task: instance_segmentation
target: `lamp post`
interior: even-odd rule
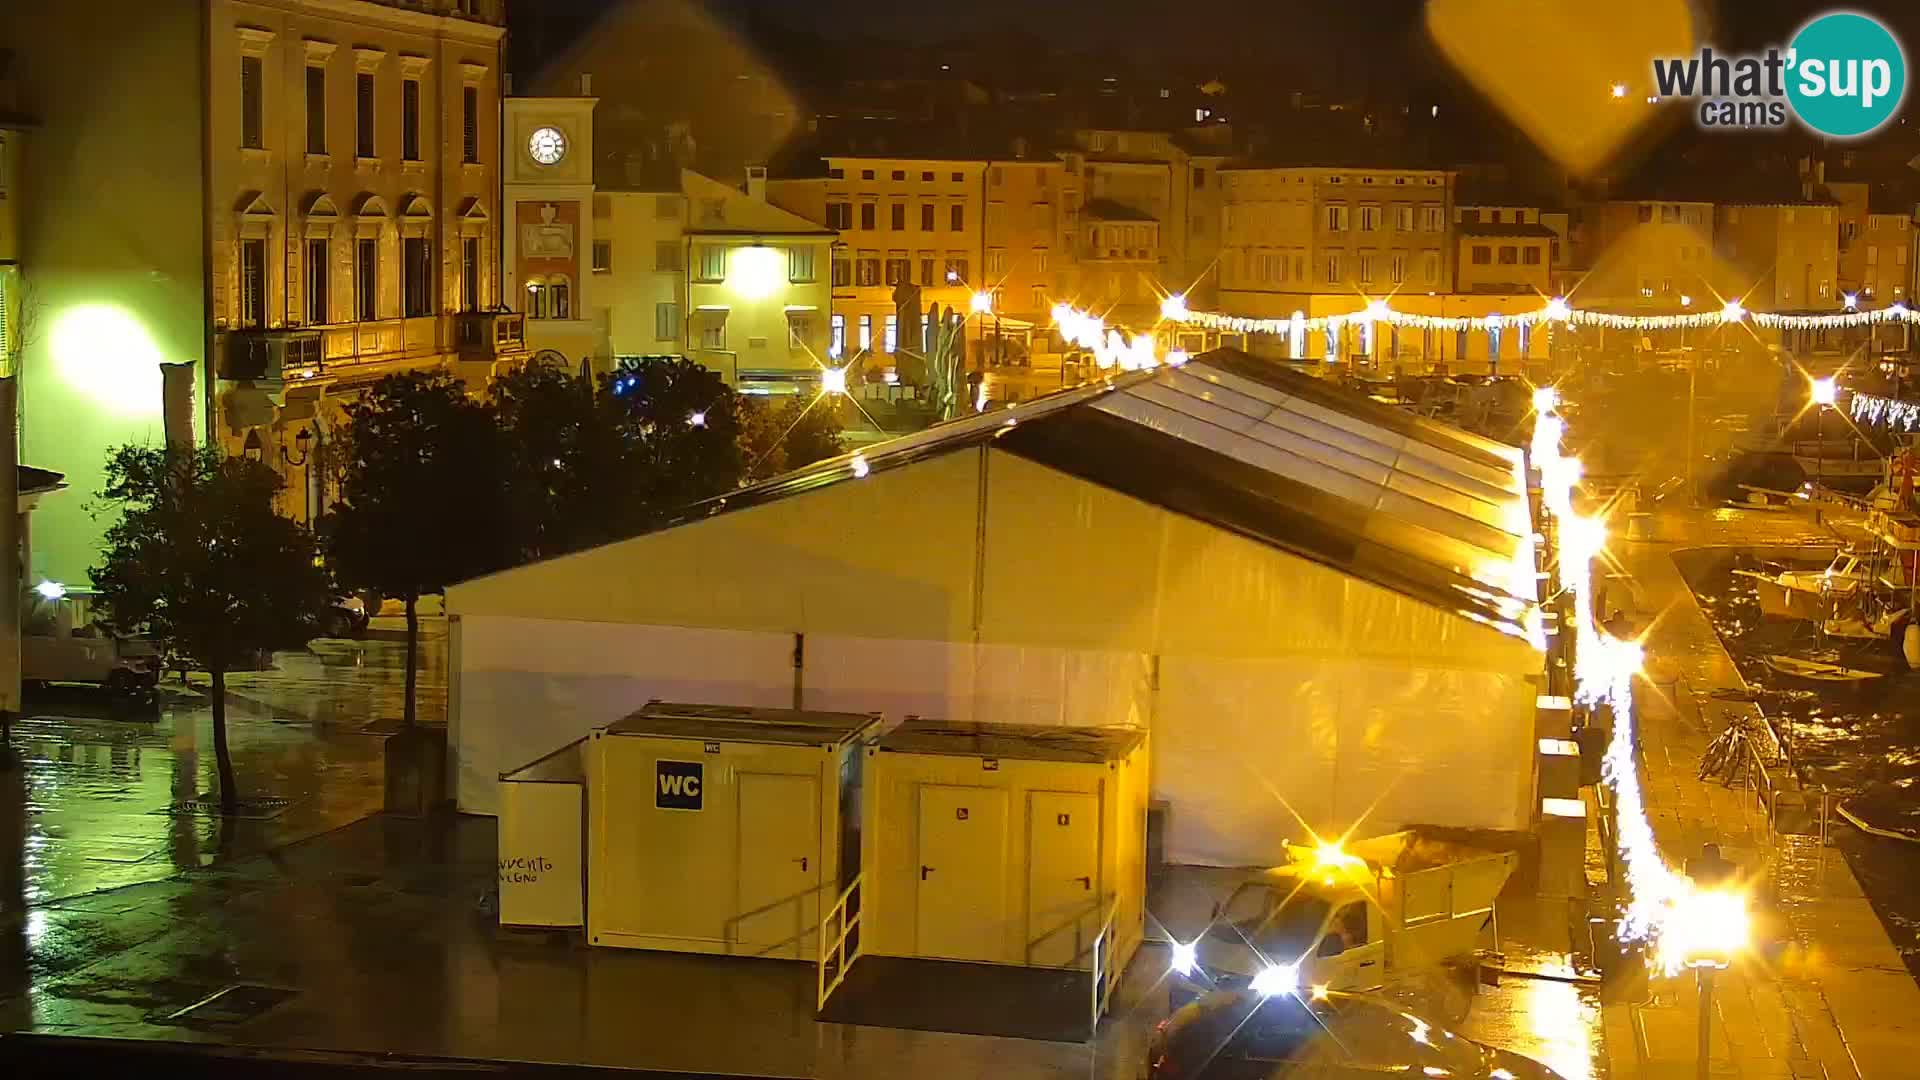
[[[1685,342],[1685,324],[1679,328],[1681,358],[1687,362],[1689,377],[1689,391],[1687,409],[1686,444],[1686,456],[1684,479],[1689,508],[1694,504],[1696,442],[1697,358],[1688,353]],[[1682,294],[1678,300],[1683,308],[1691,307],[1692,297],[1687,294]]]
[[[1816,469],[1814,519],[1818,523],[1823,515],[1817,500],[1823,487],[1824,477],[1824,416],[1837,400],[1837,386],[1833,376],[1813,380],[1811,384],[1811,399],[1818,409],[1816,416]]]
[[[283,462],[295,468],[305,468],[311,456],[310,445],[313,435],[310,428],[303,426],[295,436],[295,443],[301,454],[296,460],[288,451],[284,444],[280,446],[279,451]],[[313,485],[310,477],[303,477],[303,508],[307,525],[313,525]]]
[[[1697,982],[1699,1017],[1697,1070],[1698,1080],[1707,1080],[1710,1073],[1712,1006],[1716,973],[1728,968],[1736,954],[1748,946],[1751,935],[1751,921],[1745,893],[1734,880],[1737,867],[1722,857],[1717,844],[1705,844],[1699,857],[1687,860],[1689,888],[1672,906],[1660,951],[1678,958],[1677,964],[1669,962],[1668,973],[1677,974],[1679,969],[1693,969]]]

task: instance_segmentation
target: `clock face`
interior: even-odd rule
[[[536,129],[530,136],[528,144],[528,152],[535,161],[544,165],[554,165],[564,157],[567,149],[567,138],[558,128],[548,126]]]

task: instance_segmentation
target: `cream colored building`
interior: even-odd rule
[[[595,192],[593,288],[610,305],[609,354],[614,361],[656,355],[683,355],[715,371],[743,393],[812,393],[829,361],[833,231],[767,202],[765,169],[750,168],[744,188],[680,169],[671,181]]]
[[[13,54],[18,108],[41,122],[20,162],[19,291],[24,299],[23,457],[63,472],[78,490],[98,491],[110,447],[162,438],[164,413],[180,437],[217,441],[287,471],[286,510],[313,514],[328,498],[318,483],[339,405],[381,373],[456,361],[464,332],[483,373],[499,351],[518,351],[516,316],[471,315],[498,305],[499,86],[504,0],[210,0],[157,4],[141,0],[94,0],[79,4],[0,4],[0,41],[34,44]],[[55,500],[38,516],[34,575],[80,584],[97,557],[101,527],[80,500]],[[162,392],[161,363],[181,365]]]
[[[1913,278],[1912,255],[1914,232],[1910,214],[1902,212],[1871,212],[1866,216],[1865,231],[1853,245],[1859,261],[1857,301],[1878,306],[1907,301],[1911,295]]]
[[[1716,249],[1724,268],[1721,277],[1722,293],[1740,298],[1749,309],[1775,311],[1838,311],[1843,303],[1837,284],[1839,277],[1839,206],[1834,201],[1809,201],[1722,204],[1717,210],[1714,235]]]
[[[1664,200],[1613,200],[1586,207],[1579,230],[1581,253],[1577,256],[1589,269],[1567,298],[1577,306],[1630,313],[1676,313],[1685,309],[1682,299],[1710,298],[1719,282],[1714,256],[1715,218],[1713,203]]]
[[[1456,207],[1454,212],[1455,232],[1457,238],[1455,290],[1461,293],[1497,293],[1532,294],[1544,298],[1552,296],[1552,269],[1560,234],[1542,222],[1539,208],[1515,205],[1474,205]]]

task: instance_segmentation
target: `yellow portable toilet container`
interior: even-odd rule
[[[942,723],[912,718],[874,742],[867,750],[861,927],[863,952],[874,955],[1092,970],[1094,939],[1108,929],[1100,965],[1114,973],[1123,969],[1143,936],[1146,817],[1149,797],[1146,734],[1143,730]]]
[[[588,750],[588,939],[596,945],[814,960],[821,913],[856,870],[862,739],[879,723],[876,715],[652,702],[637,712],[591,734]]]

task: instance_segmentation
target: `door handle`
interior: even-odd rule
[[[809,862],[807,857],[801,857],[796,860],[799,864],[800,871],[804,873],[808,868]]]
[[[934,868],[923,864],[920,868],[920,880],[925,881]]]
[[[1091,880],[1090,876],[1081,876],[1074,879],[1082,884],[1084,890],[1090,891],[1091,887]]]

